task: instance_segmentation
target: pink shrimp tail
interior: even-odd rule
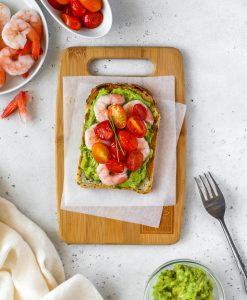
[[[21,119],[25,124],[30,118],[30,116],[27,110],[28,94],[28,92],[26,91],[21,91],[19,94],[18,104],[19,114]]]
[[[31,28],[33,29],[30,29],[27,35],[27,37],[32,43],[32,55],[34,60],[37,61],[39,57],[40,53],[40,37],[38,33],[37,33],[35,29]]]

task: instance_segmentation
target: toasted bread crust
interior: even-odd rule
[[[129,89],[138,94],[141,95],[144,100],[148,101],[152,104],[156,111],[156,116],[154,116],[154,134],[151,147],[153,150],[153,155],[147,165],[147,172],[146,177],[143,181],[138,187],[134,188],[121,188],[117,186],[109,186],[87,179],[84,174],[80,166],[82,159],[82,153],[79,160],[77,175],[77,183],[80,187],[85,188],[94,188],[117,189],[123,189],[132,190],[138,193],[145,194],[150,192],[152,187],[153,182],[154,168],[154,163],[156,154],[157,138],[160,116],[160,114],[157,108],[155,101],[152,96],[150,92],[146,89],[138,85],[128,84],[118,84],[106,83],[97,86],[92,90],[89,96],[86,101],[86,111],[84,121],[85,122],[88,118],[90,112],[89,109],[92,103],[97,96],[100,89],[104,88],[110,91],[117,88]],[[84,123],[83,125],[82,142],[84,139]]]

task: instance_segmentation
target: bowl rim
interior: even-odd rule
[[[112,27],[113,19],[112,11],[111,6],[108,0],[103,0],[107,5],[109,9],[109,13],[110,13],[108,17],[110,17],[108,21],[110,22],[108,30],[96,36],[88,36],[79,31],[78,31],[71,29],[65,25],[59,17],[53,13],[49,6],[49,3],[46,3],[49,1],[41,0],[40,0],[42,4],[55,21],[58,22],[60,26],[61,26],[71,33],[83,38],[93,39],[97,39],[102,37],[108,34]],[[91,29],[89,30],[93,30],[95,29]]]
[[[187,264],[185,263],[197,265],[198,266],[205,270],[213,279],[217,285],[217,286],[222,294],[222,300],[225,300],[225,294],[223,286],[221,282],[218,277],[213,272],[213,271],[203,264],[198,261],[192,259],[184,258],[180,259],[176,259],[168,261],[165,263],[156,268],[149,277],[146,284],[144,294],[144,298],[142,299],[146,300],[149,284],[153,277],[158,273],[167,267],[175,264],[182,263]]]
[[[40,59],[41,60],[37,62],[37,66],[36,66],[31,74],[24,80],[20,83],[15,86],[3,91],[0,90],[0,96],[8,94],[13,92],[21,88],[31,81],[37,74],[40,70],[42,67],[44,63],[48,52],[49,44],[49,34],[48,27],[45,16],[40,7],[34,0],[33,2],[37,8],[34,8],[38,11],[41,17],[43,25],[43,37],[45,40],[45,48],[43,53]]]

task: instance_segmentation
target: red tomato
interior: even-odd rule
[[[71,29],[78,31],[81,27],[82,26],[81,21],[77,18],[71,15],[64,13],[62,13],[61,16],[62,19],[66,26],[67,26]]]
[[[114,134],[113,130],[112,129],[108,120],[98,123],[94,130],[95,134],[102,140],[111,140]]]
[[[59,3],[55,0],[48,0],[48,2],[54,9],[62,11],[64,9],[64,5],[63,5]]]
[[[133,115],[138,117],[142,119],[143,120],[145,120],[147,116],[147,109],[141,104],[135,104],[133,108]]]
[[[67,5],[63,11],[63,13],[67,14],[72,15],[72,9],[70,5]]]
[[[70,0],[70,4],[72,11],[73,15],[77,17],[81,17],[86,14],[87,10],[81,3],[79,0]]]
[[[144,123],[139,117],[133,117],[135,116],[128,118],[127,124],[126,126],[128,130],[132,132],[136,137],[141,138],[145,136],[146,132],[146,127]]]
[[[115,159],[113,159],[109,160],[106,164],[106,166],[110,172],[115,173],[122,173],[124,170],[124,164],[123,162],[119,162]]]
[[[103,14],[100,12],[87,12],[82,18],[82,20],[85,26],[86,27],[90,29],[96,28],[97,27],[102,23],[103,19]]]
[[[92,148],[92,153],[95,160],[99,163],[105,164],[105,163],[109,161],[111,156],[108,147],[106,145],[100,142],[98,142],[94,144]]]
[[[87,9],[91,12],[95,12],[99,11],[102,7],[102,0],[80,0],[81,4]]]
[[[126,126],[127,116],[127,115],[124,109],[121,105],[117,104],[113,104],[115,105],[111,105],[108,109],[108,115],[110,119],[113,119],[113,121],[116,127],[122,129]]]
[[[70,2],[70,0],[56,0],[59,4],[64,5],[68,5]]]
[[[124,150],[128,151],[132,151],[136,149],[138,145],[137,139],[130,131],[126,130],[123,130],[119,132],[118,135],[119,140]]]
[[[143,163],[143,155],[141,151],[139,150],[135,150],[131,152],[130,152],[127,158],[126,163],[128,170],[133,171],[135,171],[141,167]]]
[[[123,153],[121,150],[118,144],[118,156],[117,154],[117,150],[116,143],[117,142],[113,141],[110,146],[109,149],[111,154],[113,158],[118,159],[118,157],[120,161],[124,161],[126,157],[126,152],[125,152],[123,148]]]

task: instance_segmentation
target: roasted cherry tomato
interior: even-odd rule
[[[141,167],[143,163],[143,155],[141,151],[139,150],[134,150],[129,153],[127,159],[126,158],[126,163],[128,170],[133,171],[135,171]]]
[[[81,21],[77,18],[71,15],[64,13],[60,15],[62,16],[61,17],[66,26],[67,26],[71,29],[78,31],[81,27],[82,25]]]
[[[122,129],[126,126],[127,116],[127,115],[124,109],[121,105],[117,104],[113,104],[115,105],[111,105],[108,109],[108,113],[109,119],[112,119],[116,127]]]
[[[59,4],[64,5],[68,5],[70,2],[70,0],[56,0]]]
[[[110,172],[115,173],[122,173],[124,170],[124,164],[123,162],[119,162],[115,159],[113,159],[109,160],[106,164],[106,166]]]
[[[87,9],[91,12],[95,12],[99,11],[102,7],[102,0],[80,0],[81,4]]]
[[[123,153],[121,150],[118,144],[118,154],[117,151],[116,142],[114,141],[110,144],[109,149],[111,154],[113,158],[118,159],[119,157],[119,161],[124,161],[126,157],[126,153],[124,149],[123,148]]]
[[[48,2],[54,9],[62,11],[63,10],[65,6],[61,4],[55,0],[48,0]]]
[[[119,132],[118,135],[119,140],[124,150],[128,151],[132,151],[136,149],[138,145],[138,143],[137,139],[130,131],[126,130],[123,130]]]
[[[81,17],[86,14],[87,10],[81,3],[79,0],[70,0],[70,5],[72,10],[72,14],[77,17]]]
[[[126,126],[128,130],[132,132],[136,137],[141,138],[145,136],[146,132],[146,127],[144,123],[139,117],[133,117],[135,116],[128,118],[127,124]]]
[[[112,129],[108,120],[98,123],[94,130],[95,134],[102,140],[111,140],[114,134],[113,130]]]
[[[94,144],[92,148],[92,153],[95,160],[99,163],[105,164],[105,163],[109,161],[111,156],[108,148],[104,143],[98,142]]]
[[[145,120],[147,116],[147,109],[141,104],[135,104],[133,107],[133,115],[138,117],[142,119],[143,120]]]
[[[72,15],[72,9],[70,5],[67,5],[63,11],[63,13],[67,14]]]
[[[87,12],[82,18],[82,20],[85,26],[86,27],[90,29],[96,28],[97,27],[102,23],[103,19],[103,14],[100,12]]]

